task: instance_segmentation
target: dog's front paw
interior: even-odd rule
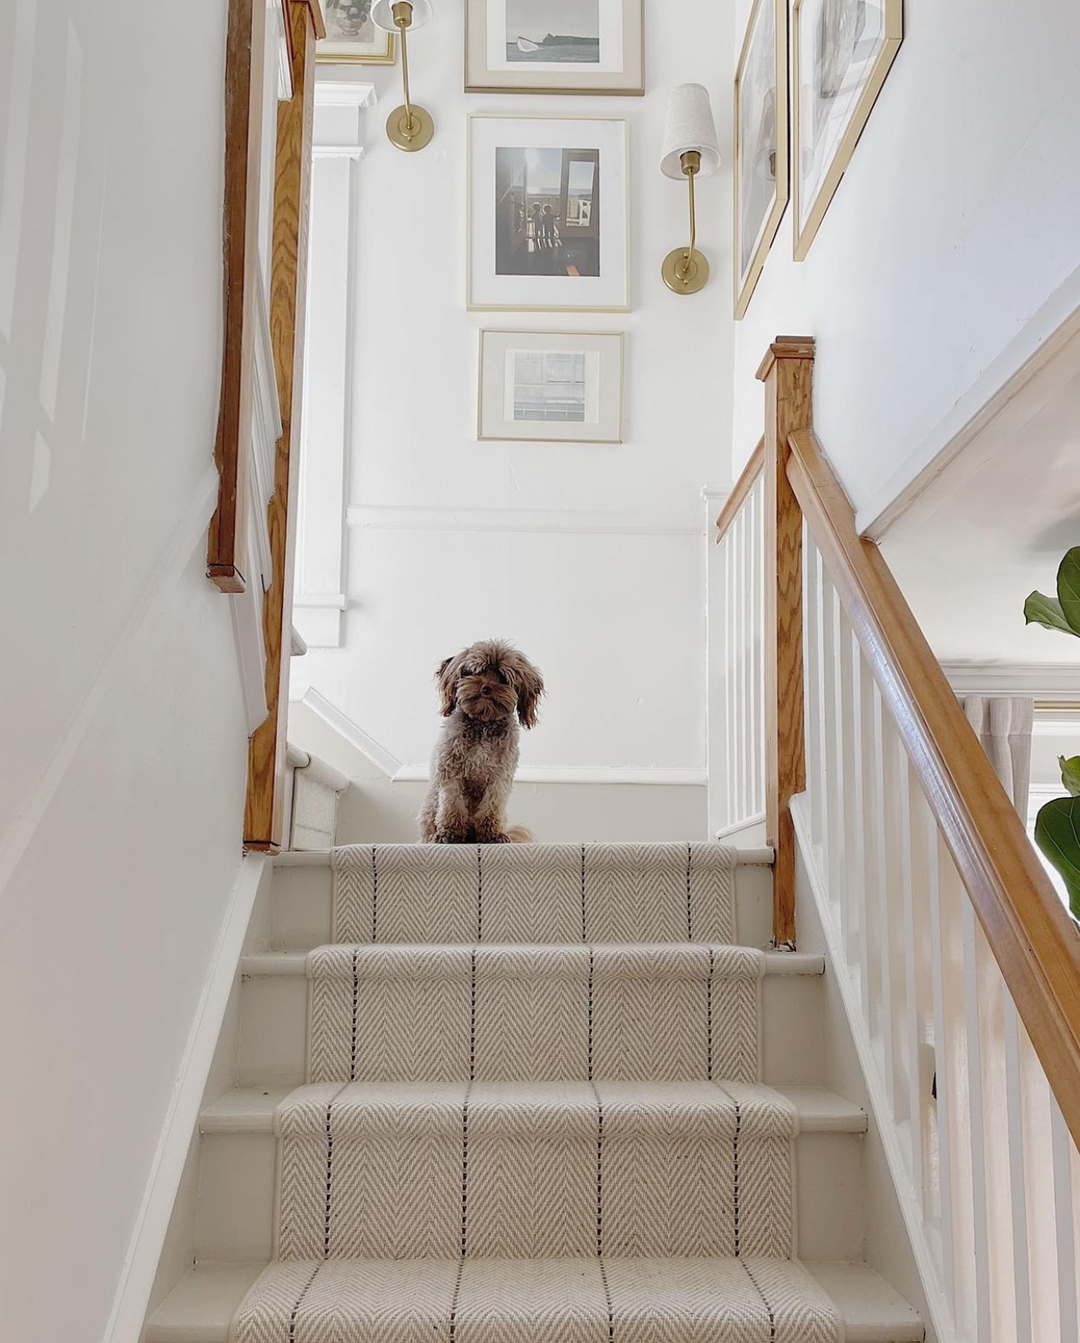
[[[443,828],[436,831],[432,842],[438,844],[462,844],[468,842],[468,835],[466,831],[462,830],[447,828]]]

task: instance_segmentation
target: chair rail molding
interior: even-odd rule
[[[1074,663],[1018,663],[996,662],[972,663],[943,661],[941,666],[954,692],[959,695],[976,694],[1002,694],[1031,696],[1037,701],[1074,702],[1080,707],[1080,668]]]
[[[531,533],[651,536],[681,538],[699,538],[705,534],[705,522],[671,515],[610,510],[549,509],[439,505],[417,506],[387,503],[353,505],[346,511],[349,529],[406,531]]]

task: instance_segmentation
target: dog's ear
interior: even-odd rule
[[[540,671],[525,659],[521,658],[514,679],[517,690],[517,712],[522,728],[529,729],[535,726],[538,720],[539,701],[544,693],[544,684]]]
[[[435,677],[440,699],[440,712],[443,717],[450,716],[455,709],[459,666],[461,655],[445,658],[436,671]]]

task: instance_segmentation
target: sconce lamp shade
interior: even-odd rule
[[[392,33],[399,32],[392,11],[394,0],[376,0],[372,6],[370,16],[373,23],[379,29]],[[410,0],[412,12],[410,31],[426,24],[432,17],[433,11],[432,0]]]
[[[671,178],[680,179],[684,176],[680,160],[682,155],[688,151],[698,151],[701,156],[699,177],[709,176],[720,167],[721,157],[707,89],[699,83],[687,83],[675,87],[669,97],[660,166],[663,174]]]

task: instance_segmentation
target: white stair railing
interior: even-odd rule
[[[810,886],[824,931],[832,970],[862,1064],[880,1136],[939,1340],[949,1343],[1080,1343],[1080,940],[1015,811],[879,551],[857,535],[853,510],[812,428],[813,340],[780,336],[770,347],[757,376],[765,383],[765,437],[717,524],[733,575],[752,563],[757,511],[763,519],[764,787],[767,839],[774,849],[774,940],[779,947],[797,942],[796,906]],[[747,599],[731,596],[736,606],[724,626],[726,667],[755,667],[757,632],[740,616]],[[737,723],[754,719],[754,688],[736,669],[724,706],[738,783],[743,776]],[[745,805],[745,795],[725,776],[733,816]]]
[[[881,691],[875,670],[864,653],[813,539],[804,533],[804,650],[807,728],[807,791],[792,802],[795,826],[881,1132],[940,1338],[984,1343],[1079,1343],[1080,1160],[1048,1081],[1036,1056]]]
[[[761,451],[757,451],[718,521],[717,579],[722,600],[719,628],[712,639],[720,685],[715,700],[720,707],[717,757],[721,771],[713,780],[717,837],[724,837],[765,821],[763,590],[764,568],[764,483],[761,473]]]

